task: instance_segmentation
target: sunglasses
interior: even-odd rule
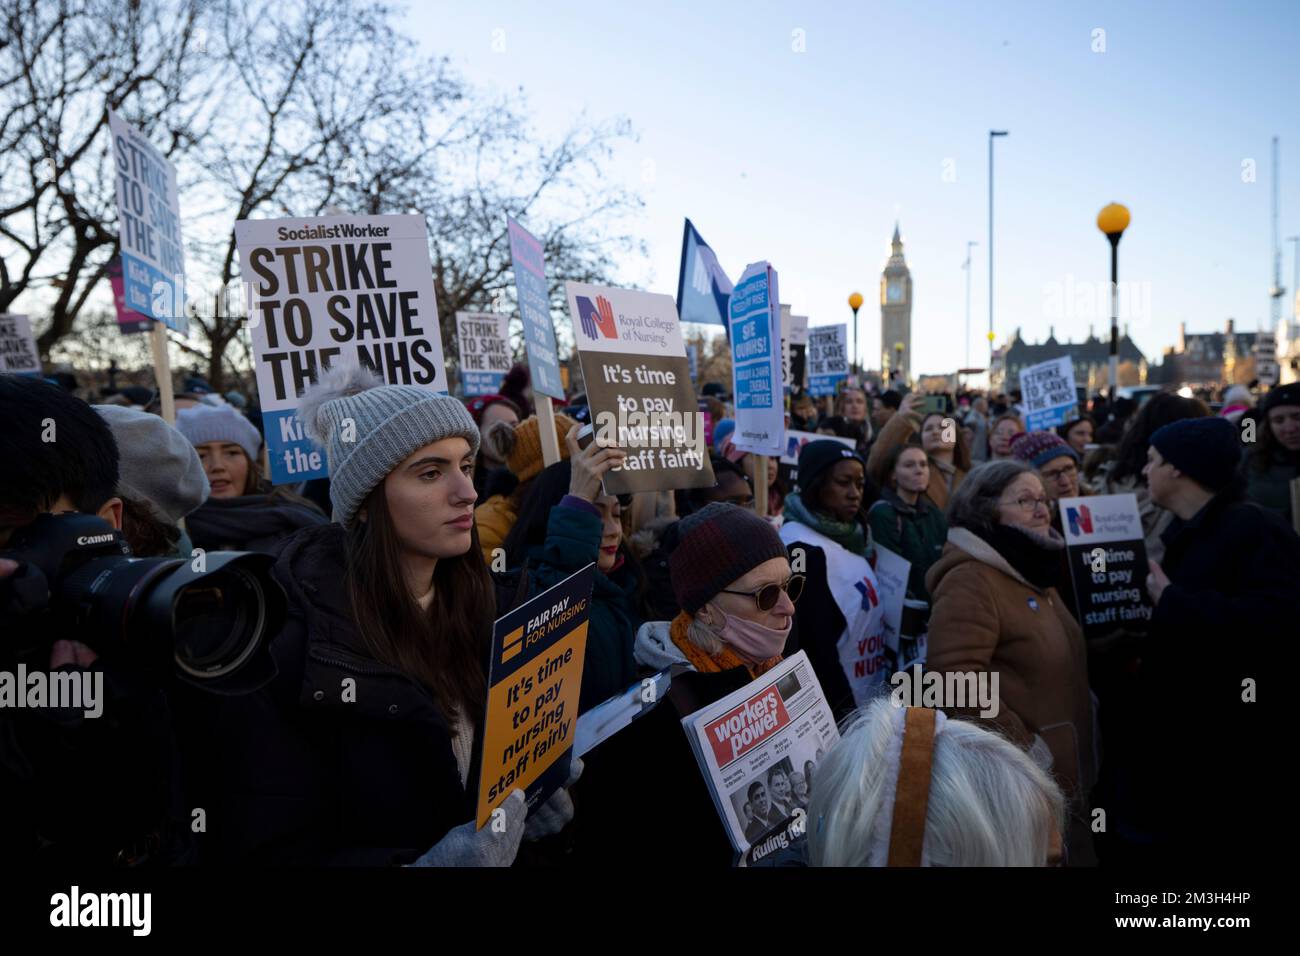
[[[792,603],[798,600],[802,592],[805,581],[805,576],[801,574],[794,574],[785,582],[781,584],[768,584],[754,591],[741,591],[722,589],[721,593],[725,593],[753,597],[759,610],[765,612],[770,610],[778,603],[782,590],[788,594]]]

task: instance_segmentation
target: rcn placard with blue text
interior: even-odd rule
[[[507,219],[508,233],[517,294],[533,390],[554,398],[564,399],[564,389],[560,371],[553,325],[550,310],[549,285],[546,277],[542,243],[511,217]]]
[[[389,384],[414,385],[444,394],[448,388],[424,217],[420,215],[346,216],[238,221],[235,226],[272,482],[278,485],[323,477],[327,474],[326,454],[305,435],[296,413],[301,395],[323,369],[337,365],[367,367]]]

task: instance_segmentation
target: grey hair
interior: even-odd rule
[[[1064,834],[1066,801],[1058,785],[1021,750],[999,734],[970,721],[949,719],[936,731],[924,838],[925,854],[931,866],[1044,866],[1048,861],[1053,827]],[[897,771],[887,757],[892,739],[899,733],[893,702],[883,696],[847,719],[840,740],[816,766],[816,780],[809,807],[809,861],[812,866],[865,866],[871,855],[877,816],[889,810],[883,803],[893,797],[896,781],[885,778]]]
[[[688,629],[688,638],[706,654],[715,655],[722,651],[724,643],[719,635],[711,628],[703,622],[697,612],[691,619]]]
[[[982,463],[970,471],[953,493],[947,508],[947,523],[950,528],[957,527],[966,528],[974,532],[989,531],[999,522],[998,501],[1007,487],[1023,474],[1036,474],[1027,463],[1014,459],[1007,459]]]

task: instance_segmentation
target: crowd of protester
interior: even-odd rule
[[[0,710],[0,856],[105,863],[274,863],[390,865],[616,865],[662,841],[678,865],[728,866],[734,855],[682,729],[681,720],[804,650],[843,732],[824,758],[753,784],[744,811],[755,836],[796,804],[814,821],[806,847],[782,860],[797,865],[883,865],[900,859],[887,822],[909,795],[898,783],[906,729],[924,718],[933,769],[918,860],[928,865],[1135,865],[1232,857],[1262,833],[1252,794],[1264,784],[1263,724],[1244,685],[1259,680],[1264,649],[1300,621],[1300,544],[1293,511],[1300,460],[1300,383],[1187,397],[1164,391],[1139,402],[1097,396],[1057,429],[1027,432],[1019,395],[973,391],[944,395],[846,385],[834,396],[791,395],[788,427],[813,434],[792,466],[739,449],[724,386],[704,386],[711,487],[610,496],[601,478],[624,463],[626,450],[578,436],[591,414],[580,394],[539,417],[525,366],[514,368],[497,394],[457,398],[382,382],[358,370],[330,370],[304,394],[298,417],[329,463],[329,479],[272,486],[256,403],[191,378],[175,395],[176,425],[163,421],[157,395],[133,386],[85,401],[63,383],[0,375],[0,551],[44,513],[92,514],[122,533],[135,555],[188,558],[209,550],[265,553],[284,596],[284,622],[269,642],[269,675],[255,687],[221,695],[176,682],[146,682],[95,642],[59,632],[31,642],[49,669],[103,671],[113,719],[103,725],[35,712]],[[670,698],[571,766],[568,784],[530,814],[512,794],[505,831],[472,824],[486,700],[485,658],[494,619],[591,563],[596,567],[579,704],[582,713],[656,670],[674,668]],[[953,707],[933,717],[861,698],[842,666],[840,648],[882,628],[876,565],[881,548],[910,562],[905,597],[928,640],[926,671],[998,674],[1001,707],[995,717]],[[1121,492],[1135,495],[1149,560],[1150,622],[1086,640],[1075,608],[1057,500]],[[0,556],[0,593],[7,626],[20,626],[24,565]],[[78,774],[120,782],[86,814],[71,801],[68,755]],[[540,429],[553,417],[560,459],[547,466]],[[1203,754],[1235,754],[1233,774],[1207,771]],[[881,698],[888,694],[888,664],[867,675]],[[188,826],[190,806],[203,806],[209,825],[199,833]],[[0,671],[16,664],[17,641],[4,645]],[[340,704],[338,687],[351,679],[355,696]],[[113,772],[128,751],[132,772]]]

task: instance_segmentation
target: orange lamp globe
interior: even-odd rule
[[[1121,235],[1128,227],[1131,220],[1130,213],[1126,206],[1116,203],[1112,203],[1102,208],[1097,217],[1097,227],[1108,236]]]
[[[855,312],[857,312],[863,304],[864,300],[863,296],[857,292],[853,292],[848,299],[848,303],[851,309]]]

